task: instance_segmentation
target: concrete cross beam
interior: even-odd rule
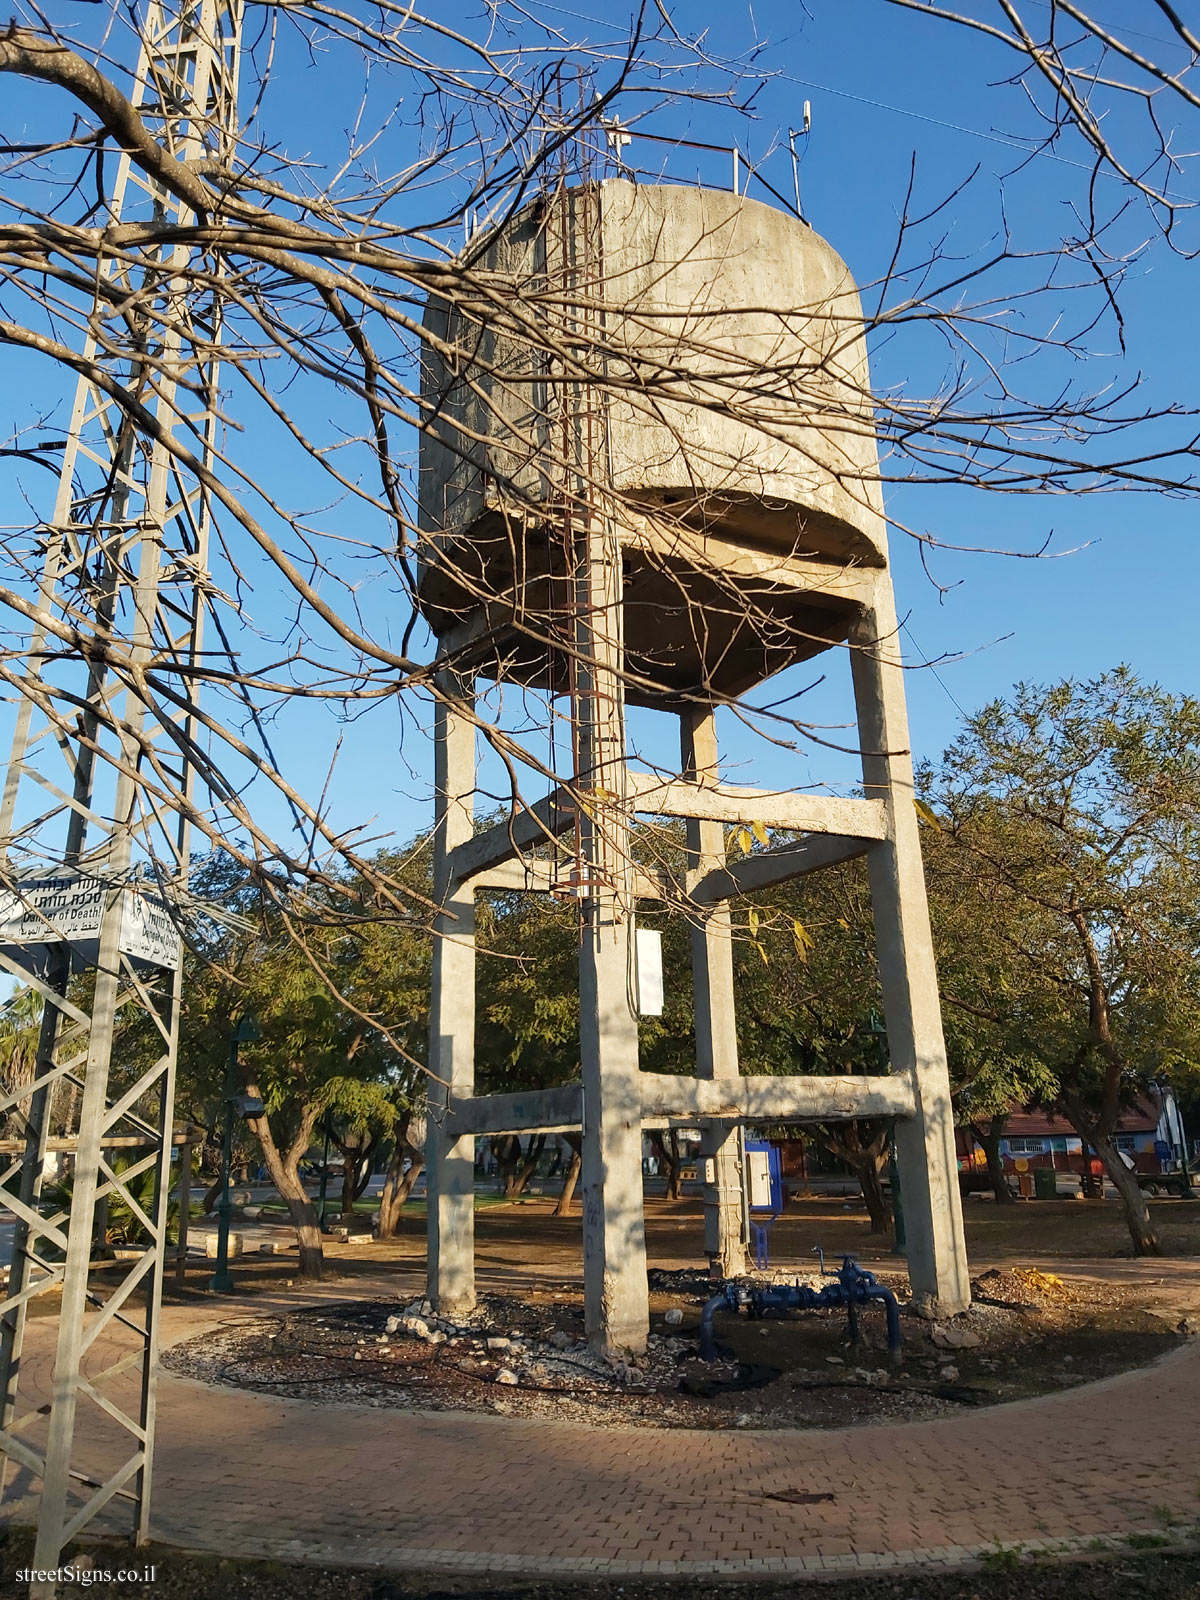
[[[628,773],[630,807],[633,811],[743,825],[758,821],[767,827],[831,836],[848,836],[863,845],[853,855],[888,837],[887,818],[879,801],[778,793],[740,786],[700,784],[681,779],[664,780],[652,774]],[[559,789],[525,808],[513,818],[472,836],[448,852],[447,872],[450,882],[478,887],[550,889],[549,868],[517,861],[510,872],[501,870],[524,851],[573,829],[579,806],[568,790]],[[667,886],[661,874],[640,874],[636,893],[661,898]],[[480,882],[484,875],[497,875],[494,882]],[[538,872],[547,874],[539,883]]]
[[[884,806],[878,801],[768,791],[752,787],[695,782],[684,779],[664,779],[654,774],[629,772],[627,780],[631,809],[637,812],[716,821],[738,826],[757,821],[770,828],[783,828],[797,832],[849,836],[870,840],[883,840],[890,836]]]
[[[636,1079],[643,1125],[717,1118],[734,1122],[745,1121],[842,1120],[857,1117],[912,1117],[917,1109],[911,1083],[907,1078],[884,1076],[745,1076],[712,1079],[639,1072]],[[489,1096],[450,1096],[438,1129],[444,1140],[537,1132],[560,1132],[580,1128],[583,1115],[583,1086],[574,1084],[527,1092]]]
[[[912,1086],[908,1078],[885,1076],[741,1076],[735,1079],[704,1079],[642,1072],[640,1076],[643,1117],[667,1117],[677,1120],[715,1117],[735,1121],[758,1122],[822,1120],[842,1120],[860,1117],[911,1117],[917,1109]]]
[[[458,1138],[469,1134],[483,1137],[528,1132],[553,1132],[577,1130],[582,1124],[582,1087],[578,1083],[530,1092],[474,1097],[451,1097],[442,1126],[447,1138]]]
[[[863,856],[879,841],[873,838],[815,835],[786,843],[691,876],[689,883],[689,897],[699,905],[708,904],[782,884],[817,870]]]
[[[508,861],[530,847],[544,843],[574,827],[578,806],[566,790],[559,789],[537,801],[512,817],[468,838],[447,852],[446,875],[451,883],[462,884]]]
[[[470,889],[512,892],[550,893],[563,891],[562,872],[549,861],[537,858],[517,857],[474,875],[469,881]],[[668,900],[682,892],[664,872],[637,869],[632,872],[634,891],[637,898]]]

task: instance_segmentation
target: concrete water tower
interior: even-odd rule
[[[741,1264],[738,1123],[894,1115],[913,1294],[946,1315],[969,1303],[950,1098],[917,828],[903,686],[859,298],[837,253],[795,217],[733,193],[614,180],[560,189],[468,245],[452,286],[427,306],[421,461],[421,605],[438,638],[435,887],[440,906],[431,1013],[429,1280],[435,1303],[451,1312],[473,1305],[473,1160],[476,1135],[582,1127],[585,1297],[589,1337],[608,1348],[641,1348],[648,1328],[641,1166],[642,1122],[668,1116],[700,1123],[708,1149],[707,1248],[727,1272]],[[730,909],[736,897],[860,855],[867,857],[892,1071],[887,1077],[747,1077],[738,1073]],[[485,888],[574,893],[580,898],[581,1084],[538,1093],[474,1096],[474,892]],[[865,797],[849,800],[732,786],[719,779],[714,712],[783,668],[835,646],[850,650]],[[532,685],[570,705],[570,772],[554,791],[496,826],[476,832],[474,685],[478,678]],[[697,1070],[688,1078],[639,1071],[632,926],[639,900],[685,907],[692,920]],[[630,701],[679,715],[681,756],[670,772],[628,766],[623,707]],[[686,818],[689,871],[681,884],[634,863],[627,840],[636,816]],[[753,822],[799,836],[727,862],[725,828]]]

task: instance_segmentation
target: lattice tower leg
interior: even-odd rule
[[[0,1187],[0,1208],[14,1215],[17,1245],[0,1318],[0,1385],[4,1398],[2,1446],[24,1492],[42,1484],[35,1567],[53,1570],[68,1542],[115,1500],[130,1507],[135,1538],[148,1537],[161,1288],[166,1239],[180,976],[178,955],[135,961],[125,951],[131,884],[148,882],[168,899],[186,885],[193,778],[187,754],[197,725],[186,687],[201,648],[210,514],[207,493],[173,456],[174,435],[209,467],[216,436],[220,297],[209,288],[199,305],[187,295],[190,212],[120,155],[110,209],[114,221],[153,221],[170,237],[160,246],[100,262],[95,303],[106,328],[85,344],[53,517],[44,528],[46,555],[38,590],[40,609],[75,631],[109,636],[129,663],[120,669],[66,650],[51,627],[33,631],[26,669],[4,673],[22,697],[0,810],[0,860],[6,885],[18,890],[36,871],[101,887],[103,904],[91,979],[72,971],[60,931],[47,919],[50,970],[41,973],[2,951],[0,966],[35,989],[45,1005],[34,1080],[0,1102],[18,1137],[6,1143],[4,1179],[20,1174],[15,1194]],[[239,0],[185,0],[170,10],[150,0],[131,99],[152,132],[177,159],[228,158],[237,132],[236,98],[241,10]],[[17,1393],[29,1302],[62,1288],[49,1411]],[[95,1215],[113,1196],[122,1199],[149,1246],[97,1292],[89,1280]],[[39,1207],[48,1144],[74,1157],[70,1199],[51,1215]],[[80,1096],[78,1133],[47,1139],[59,1088]],[[162,437],[137,434],[118,398],[121,391],[155,414]],[[180,700],[156,698],[143,673],[151,660],[185,686]],[[145,336],[134,346],[128,328],[141,312]],[[27,798],[49,793],[55,804],[37,813]],[[66,782],[56,782],[49,763],[66,758]],[[53,1584],[34,1584],[32,1594],[50,1596]]]

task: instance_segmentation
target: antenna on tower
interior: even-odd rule
[[[796,148],[796,137],[808,137],[812,123],[811,102],[807,99],[803,102],[802,117],[802,128],[799,130],[788,128],[788,141],[792,164],[796,215],[805,221],[802,208],[799,171],[800,160]]]

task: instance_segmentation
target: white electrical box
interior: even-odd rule
[[[770,1210],[772,1206],[772,1195],[769,1151],[750,1150],[746,1152],[748,1196],[750,1210]]]
[[[635,933],[635,983],[638,1015],[662,1016],[664,999],[662,936],[658,930],[637,929]]]

